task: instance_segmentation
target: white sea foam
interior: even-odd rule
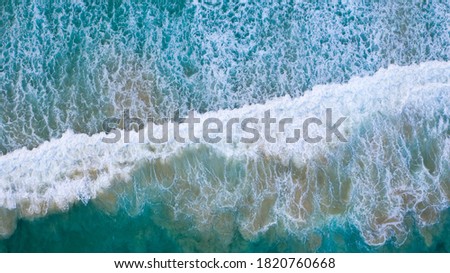
[[[387,3],[360,1],[342,1],[337,5],[324,0],[314,4],[309,1],[249,1],[245,4],[234,1],[216,1],[218,5],[209,8],[205,5],[192,6],[186,1],[176,1],[169,4],[162,0],[140,5],[124,1],[117,5],[105,2],[85,6],[77,1],[48,5],[44,0],[1,6],[2,22],[0,76],[0,153],[7,153],[24,146],[32,148],[51,138],[59,138],[70,127],[76,132],[91,134],[101,132],[101,121],[108,116],[121,114],[123,109],[129,109],[133,115],[167,116],[177,109],[184,113],[192,108],[202,112],[240,107],[248,103],[262,103],[272,98],[287,95],[296,97],[317,84],[346,81],[353,76],[368,75],[391,63],[405,65],[432,60],[448,60],[449,33],[446,29],[450,7],[445,1],[416,1],[382,1]]]
[[[408,230],[404,223],[404,218],[408,212],[413,212],[420,226],[436,223],[441,210],[448,207],[450,194],[449,183],[449,158],[450,142],[448,134],[450,111],[450,62],[428,62],[404,67],[392,66],[369,77],[351,79],[348,83],[317,86],[298,98],[282,97],[262,104],[245,106],[239,109],[210,112],[197,116],[203,120],[209,117],[217,117],[225,124],[230,118],[263,117],[266,110],[270,110],[275,118],[293,117],[295,123],[285,126],[288,135],[308,117],[324,117],[326,108],[333,108],[333,117],[348,116],[341,129],[349,141],[344,143],[337,140],[312,144],[301,141],[291,144],[284,143],[285,134],[278,134],[278,143],[269,143],[262,139],[253,144],[220,142],[216,144],[175,142],[171,133],[167,144],[138,143],[138,133],[131,132],[131,142],[109,144],[102,141],[106,134],[102,133],[89,136],[68,131],[60,138],[49,141],[32,150],[19,149],[0,157],[0,235],[6,237],[14,232],[16,218],[31,218],[69,209],[70,205],[80,201],[87,202],[92,199],[104,204],[114,193],[109,191],[114,183],[129,185],[138,183],[133,178],[136,172],[141,172],[146,181],[141,185],[149,202],[160,198],[173,213],[174,222],[178,214],[190,215],[199,231],[212,226],[225,234],[231,234],[232,227],[221,224],[228,215],[221,212],[228,210],[238,215],[236,222],[242,235],[249,239],[273,225],[279,225],[294,233],[325,223],[330,219],[349,221],[360,230],[367,243],[374,245],[381,244],[394,235],[400,243]],[[234,126],[234,135],[239,137],[244,135],[240,126]],[[187,124],[181,124],[181,135],[188,137]],[[201,136],[201,126],[197,126],[196,135]],[[201,149],[209,151],[202,154]]]

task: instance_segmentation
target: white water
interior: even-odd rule
[[[373,245],[382,244],[392,235],[401,241],[407,230],[403,223],[404,216],[411,211],[416,214],[419,225],[428,225],[438,221],[438,212],[448,207],[450,193],[449,178],[450,140],[448,134],[450,111],[450,62],[428,62],[406,67],[391,66],[369,77],[351,79],[348,83],[317,86],[298,98],[284,97],[269,101],[262,105],[252,105],[233,110],[225,110],[196,115],[203,120],[209,117],[218,117],[225,124],[229,118],[262,117],[269,108],[273,117],[294,119],[294,123],[286,126],[288,136],[308,117],[324,118],[326,108],[332,108],[334,120],[342,116],[349,117],[340,127],[350,142],[344,143],[338,141],[310,144],[303,141],[286,145],[284,134],[279,134],[277,143],[268,143],[262,139],[254,144],[220,142],[216,144],[184,144],[175,142],[171,133],[167,144],[138,143],[138,133],[132,133],[132,143],[103,143],[104,133],[89,136],[68,131],[60,138],[49,141],[32,150],[19,149],[0,157],[0,236],[7,237],[14,232],[16,218],[40,217],[52,212],[68,210],[71,204],[81,201],[86,202],[108,192],[114,181],[129,183],[133,172],[144,163],[151,163],[157,159],[167,163],[177,155],[182,162],[184,150],[206,145],[226,160],[261,160],[278,161],[287,166],[291,161],[298,170],[307,169],[306,174],[325,172],[325,190],[316,185],[305,198],[296,198],[296,192],[317,183],[316,176],[297,181],[291,172],[280,178],[275,174],[267,175],[274,185],[265,187],[257,182],[245,181],[257,199],[243,215],[238,228],[245,238],[249,238],[277,223],[281,223],[292,232],[318,224],[332,218],[346,220],[357,226],[368,243]],[[245,191],[232,191],[225,199],[222,188],[205,194],[201,198],[187,197],[177,203],[185,213],[194,214],[199,228],[212,224],[211,215],[205,212],[215,213],[214,208],[207,208],[213,201],[217,207],[234,206],[245,199]],[[429,141],[437,151],[432,151],[430,167],[422,148],[427,150]],[[187,187],[203,185],[209,180],[199,181],[188,175]],[[333,188],[346,184],[343,196],[333,196]],[[410,169],[416,156],[423,157],[421,167]],[[235,125],[233,135],[239,138],[245,133]],[[415,153],[406,143],[414,143],[421,152]],[[333,208],[331,199],[339,199],[340,208]],[[186,124],[182,124],[181,134],[187,138]],[[212,164],[207,157],[199,165]],[[201,126],[197,126],[196,135],[201,137]],[[281,184],[287,186],[288,193],[281,191]],[[337,163],[325,170],[328,161]],[[324,134],[320,129],[311,134]],[[307,206],[308,202],[313,204],[314,209]],[[342,177],[351,182],[343,183]],[[330,170],[339,174],[329,174]],[[342,158],[350,155],[351,159]]]

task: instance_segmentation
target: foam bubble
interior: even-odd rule
[[[191,109],[201,112],[238,108],[248,103],[262,103],[272,98],[287,95],[295,97],[318,84],[347,82],[352,76],[368,75],[390,64],[406,65],[432,60],[448,60],[449,31],[441,31],[447,28],[449,6],[439,1],[415,3],[408,1],[391,1],[387,3],[362,3],[351,2],[313,4],[306,1],[264,2],[217,1],[217,6],[193,5],[187,1],[155,1],[134,5],[126,1],[119,3],[108,2],[86,6],[78,2],[49,4],[41,1],[31,1],[27,3],[5,4],[0,7],[2,29],[0,55],[2,59],[0,66],[0,150],[3,154],[25,146],[31,148],[53,138],[58,138],[70,128],[78,133],[94,134],[102,131],[102,121],[107,117],[121,115],[124,108],[130,109],[132,115],[171,116],[175,110],[185,113]]]
[[[252,144],[220,142],[216,144],[200,143],[177,143],[169,134],[169,142],[162,144],[148,143],[140,144],[138,132],[131,132],[130,143],[121,142],[110,144],[102,141],[106,134],[102,133],[89,136],[68,131],[60,138],[49,141],[32,150],[22,148],[0,157],[0,206],[2,210],[2,236],[8,236],[13,231],[16,217],[23,218],[41,217],[53,212],[65,211],[74,203],[95,200],[99,207],[113,214],[120,203],[138,214],[147,203],[158,204],[166,217],[157,223],[174,232],[181,232],[183,223],[191,223],[191,232],[215,229],[228,234],[237,229],[244,238],[249,240],[273,227],[280,232],[288,232],[300,235],[333,220],[348,222],[357,227],[368,244],[378,245],[393,237],[401,244],[410,228],[403,222],[407,213],[413,213],[417,224],[424,227],[438,221],[440,211],[448,207],[449,147],[448,133],[449,119],[448,111],[450,87],[447,76],[450,71],[450,62],[429,62],[405,67],[392,66],[369,77],[351,79],[348,84],[334,84],[317,86],[298,98],[284,97],[268,101],[264,104],[248,105],[238,109],[203,113],[198,118],[218,117],[224,122],[234,117],[263,117],[266,110],[270,110],[276,117],[294,117],[294,123],[287,126],[286,132],[291,132],[293,128],[301,128],[301,122],[309,117],[324,117],[325,108],[332,108],[334,117],[348,116],[342,128],[349,142],[331,141],[312,144],[301,141],[291,144],[280,141],[272,144],[262,140]],[[181,124],[181,136],[188,137],[187,124]],[[223,219],[234,218],[233,225],[220,225]],[[237,125],[234,135],[241,136],[245,133]],[[196,127],[196,135],[201,137],[201,127]],[[122,194],[117,194],[117,187],[122,188]]]

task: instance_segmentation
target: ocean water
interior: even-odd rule
[[[4,1],[0,2],[0,252],[378,252],[446,252],[450,251],[450,24],[450,4],[445,1],[250,1],[101,1]],[[104,119],[122,116],[124,110],[141,119],[171,117],[176,110],[183,117],[192,109],[201,121],[216,117],[224,124],[233,118],[261,118],[268,109],[275,118],[295,118],[283,133],[272,132],[276,139],[275,144],[262,139],[250,144],[238,141],[246,132],[239,126],[234,127],[234,138],[214,144],[205,141],[180,143],[173,140],[171,133],[167,143],[139,142],[139,132],[130,132],[130,142],[105,143]],[[347,117],[341,128],[346,141],[287,143],[283,140],[309,117],[325,117],[326,108],[333,109],[333,117]],[[181,123],[180,134],[188,137],[188,125]],[[201,126],[195,129],[196,136],[203,133]],[[321,128],[315,128],[315,134],[325,133]]]

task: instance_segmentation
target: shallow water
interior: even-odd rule
[[[449,246],[450,149],[450,78],[448,16],[450,8],[446,2],[408,2],[361,4],[353,2],[319,5],[298,1],[276,2],[228,1],[214,5],[159,1],[143,4],[136,1],[113,1],[107,4],[89,5],[81,1],[65,4],[3,1],[0,9],[0,176],[0,251],[11,252],[300,252],[448,252]],[[239,125],[234,127],[234,138],[214,144],[205,141],[181,143],[172,140],[165,143],[139,142],[139,133],[131,132],[131,142],[105,143],[102,123],[106,117],[120,117],[126,108],[133,117],[167,117],[177,110],[183,115],[193,109],[201,121],[214,117],[225,123],[233,118],[262,118],[268,109],[275,118],[294,118],[283,133],[272,131],[278,141],[271,143],[261,139],[249,145],[238,141],[245,133]],[[333,118],[346,117],[341,129],[347,141],[285,143],[285,139],[309,117],[325,118],[326,107],[333,109]],[[181,124],[181,136],[188,136],[187,125]],[[202,126],[195,128],[195,135],[202,136]],[[325,129],[318,127],[312,133],[323,134]]]

